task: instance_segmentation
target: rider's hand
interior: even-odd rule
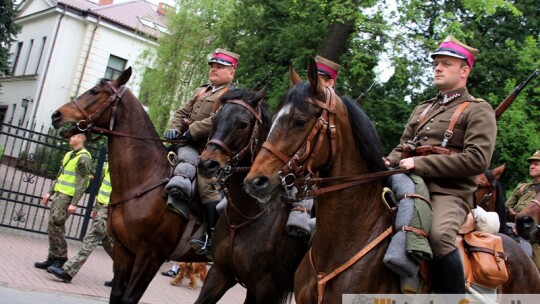
[[[169,130],[164,133],[164,138],[167,139],[171,140],[175,140],[180,138],[180,133],[176,130]]]
[[[181,140],[185,140],[188,144],[192,143],[193,139],[191,135],[189,130],[185,131],[187,132],[184,132],[180,138]]]

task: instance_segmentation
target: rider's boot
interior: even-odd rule
[[[456,249],[443,257],[434,261],[435,267],[439,268],[438,274],[434,274],[438,277],[436,282],[437,288],[437,292],[441,294],[465,294],[466,290],[465,285],[465,279],[463,267],[460,254],[458,249]]]
[[[205,209],[207,225],[207,230],[205,235],[200,239],[192,239],[190,242],[192,246],[196,251],[197,254],[205,254],[211,251],[212,241],[214,230],[215,225],[219,216],[218,211],[217,213],[216,207],[219,202],[215,201],[216,202],[210,202],[205,205]]]

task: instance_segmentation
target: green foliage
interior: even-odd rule
[[[11,43],[14,41],[14,37],[21,31],[21,26],[15,23],[13,19],[17,12],[17,11],[14,7],[13,1],[3,1],[0,5],[0,74],[9,74],[9,69],[10,55],[9,51]]]

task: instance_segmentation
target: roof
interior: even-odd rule
[[[101,5],[95,3],[87,0],[58,0],[58,3],[62,3],[82,11],[86,11],[105,18],[111,21],[122,25],[132,29],[149,35],[155,38],[159,36],[161,32],[166,32],[165,17],[163,14],[157,12],[157,6],[145,0],[134,0],[117,4]]]

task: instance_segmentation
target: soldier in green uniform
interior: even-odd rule
[[[219,98],[232,87],[232,83],[234,79],[235,72],[239,62],[240,55],[221,49],[217,49],[213,54],[209,62],[210,68],[208,76],[211,84],[205,84],[197,89],[189,101],[181,108],[175,112],[164,135],[165,139],[184,139],[201,153],[204,149],[208,138],[212,129],[212,117],[219,107]],[[198,173],[197,180],[197,185],[200,198],[202,203],[205,207],[207,226],[207,232],[202,240],[192,240],[194,247],[199,248],[198,253],[205,254],[210,250],[214,227],[217,221],[218,215],[216,208],[217,204],[221,201],[221,194],[212,187],[213,179],[204,177]]]
[[[440,93],[434,98],[423,102],[416,107],[411,115],[398,145],[386,159],[386,165],[410,170],[424,179],[430,192],[433,217],[429,240],[434,254],[434,258],[431,268],[434,272],[432,283],[435,291],[444,294],[465,294],[465,281],[461,257],[455,245],[456,237],[460,227],[469,211],[473,200],[473,194],[476,189],[475,176],[484,172],[490,164],[495,145],[497,130],[495,115],[490,104],[469,94],[466,84],[478,51],[449,35],[432,55],[433,61],[434,84]]]
[[[515,188],[510,195],[505,205],[507,211],[509,221],[515,221],[515,216],[529,204],[535,197],[538,192],[540,192],[540,150],[537,150],[531,157],[526,160],[529,162],[529,174],[532,180],[520,183]],[[540,270],[540,244],[537,242],[531,243],[533,250],[533,255],[532,257],[538,269]]]
[[[70,214],[75,213],[78,203],[89,183],[92,172],[92,159],[90,153],[83,147],[87,137],[83,134],[75,134],[69,138],[69,144],[73,151],[67,152],[63,159],[58,177],[52,184],[48,193],[43,196],[42,203],[44,206],[48,206],[50,200],[50,213],[48,223],[49,251],[47,259],[43,262],[36,262],[35,267],[41,269],[46,269],[50,266],[61,267],[67,260],[67,243],[65,237],[65,223]]]
[[[92,215],[93,221],[91,226],[88,232],[83,239],[83,246],[75,256],[70,259],[61,267],[57,267],[53,265],[48,267],[47,270],[60,279],[67,283],[71,282],[72,278],[76,275],[99,243],[102,243],[103,247],[108,255],[112,258],[113,249],[112,244],[112,239],[109,237],[107,227],[107,216],[108,212],[107,207],[109,203],[112,189],[108,167],[107,164],[104,169],[104,174]]]

